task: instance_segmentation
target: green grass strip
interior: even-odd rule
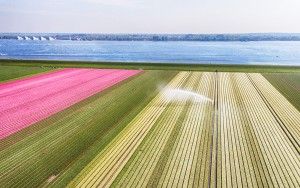
[[[48,67],[36,67],[18,66],[8,66],[0,65],[0,83],[5,81],[5,82],[26,77],[36,74],[37,74],[53,70],[55,69]]]
[[[217,71],[222,72],[257,72],[261,73],[270,72],[300,72],[300,66],[296,65],[292,66],[260,65],[238,64],[223,64],[211,63],[207,62],[207,64],[192,64],[170,63],[164,63],[142,62],[102,62],[80,61],[74,61],[36,60],[4,60],[0,60],[0,65],[8,65],[15,66],[13,65],[24,66],[28,66],[51,67],[62,67],[95,68],[106,68],[129,69],[133,69],[156,70],[166,70],[189,71],[200,71],[213,72]]]

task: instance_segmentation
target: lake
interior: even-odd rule
[[[5,59],[26,59],[49,60],[73,60],[96,61],[136,62],[153,62],[188,63],[199,64],[203,63],[220,64],[260,64],[293,65],[300,65],[300,41],[291,41],[285,42],[281,41],[241,42],[184,42],[180,41],[176,42],[163,42],[141,41],[74,41],[60,40],[48,41],[4,40],[0,40],[0,58]]]

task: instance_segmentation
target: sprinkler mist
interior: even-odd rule
[[[190,90],[181,89],[177,88],[165,87],[163,89],[160,87],[161,88],[162,96],[167,100],[171,102],[179,102],[186,101],[188,100],[193,102],[194,104],[195,102],[200,103],[207,102],[212,103],[213,101],[213,100],[205,96]]]

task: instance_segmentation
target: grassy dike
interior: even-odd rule
[[[141,63],[125,62],[101,62],[69,61],[33,60],[0,60],[0,65],[11,66],[24,66],[39,67],[62,68],[66,67],[89,68],[104,68],[127,69],[132,69],[155,70],[165,70],[188,71],[197,71],[216,72],[214,71],[223,72],[254,72],[262,73],[287,72],[300,72],[300,66],[286,66],[264,65],[248,65],[216,64],[188,64],[166,63],[157,63],[145,62]]]
[[[109,89],[102,93],[97,94],[62,111],[1,141],[0,146],[0,167],[1,171],[0,178],[1,185],[7,187],[15,186],[20,187],[34,187],[51,184],[55,187],[63,187],[72,179],[114,138],[148,103],[157,93],[157,86],[163,83],[167,83],[175,76],[176,72],[166,71],[147,71],[142,74],[125,81],[120,84]]]
[[[4,65],[0,66],[0,83],[8,81],[25,77],[37,74],[42,73],[49,71],[54,70],[53,68],[49,67],[36,67],[18,66],[7,66]]]

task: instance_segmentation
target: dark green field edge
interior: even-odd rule
[[[47,185],[54,182],[53,187],[63,187],[69,183],[107,144],[137,115],[158,92],[157,87],[159,84],[169,82],[177,72],[163,71],[148,71],[140,75],[127,80],[120,84],[80,102],[63,111],[60,112],[8,138],[1,142],[0,148],[5,148],[0,153],[0,168],[7,164],[5,161],[10,158],[17,157],[12,161],[12,165],[17,165],[17,169],[9,166],[5,171],[0,172],[0,187],[37,187]],[[56,177],[50,182],[48,182],[50,177]],[[11,172],[4,176],[2,176],[10,170]]]
[[[0,68],[0,83],[22,78],[30,76],[36,74],[42,73],[53,70],[55,69],[48,67],[40,67],[14,66],[7,66],[1,65]]]
[[[267,74],[263,74],[264,77],[279,91],[285,96],[285,98],[289,100],[292,105],[294,105],[300,112],[300,73],[269,73]]]
[[[300,65],[290,66],[263,65],[259,65],[227,64],[217,64],[213,63],[201,64],[189,64],[167,63],[162,63],[140,62],[102,62],[80,61],[66,61],[44,60],[6,60],[2,59],[4,60],[0,60],[0,65],[6,65],[31,66],[59,68],[67,67],[90,68],[104,68],[127,69],[132,69],[155,70],[171,70],[184,71],[203,71],[212,72],[216,71],[223,72],[259,72],[257,73],[266,72],[300,72]]]

